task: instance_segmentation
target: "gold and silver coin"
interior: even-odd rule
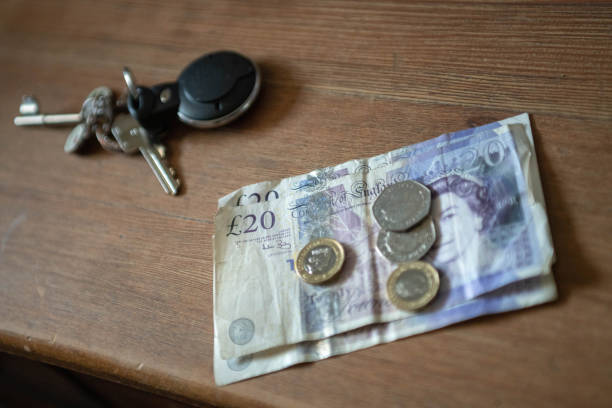
[[[297,255],[295,263],[295,268],[299,277],[306,282],[312,284],[319,284],[329,280],[337,274],[341,269],[345,259],[344,249],[339,242],[331,238],[319,238],[308,243]]]
[[[407,232],[396,232],[385,230],[380,230],[377,241],[377,248],[389,261],[396,263],[400,263],[414,261],[420,259],[427,253],[434,243],[436,239],[436,233],[434,224],[432,218],[429,216]]]
[[[389,299],[397,308],[409,311],[413,311],[421,308],[429,304],[436,295],[440,286],[438,272],[433,266],[428,263],[420,261],[415,261],[399,265],[391,274],[387,282],[387,294]]]
[[[429,214],[431,203],[431,194],[429,189],[425,186],[413,180],[407,180],[390,185],[384,189],[374,203],[372,209],[375,218],[382,229],[393,231],[404,231],[415,225]]]

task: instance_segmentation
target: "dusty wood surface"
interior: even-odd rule
[[[309,2],[91,1],[7,1],[0,2],[0,106],[0,349],[183,399],[231,406],[578,406],[612,405],[612,270],[612,130],[612,3],[536,2]],[[241,185],[303,173],[316,168],[383,152],[452,131],[526,112],[530,112],[557,257],[554,269],[561,300],[546,306],[460,324],[450,328],[220,388],[214,386],[212,370],[212,235],[216,199]],[[170,158],[184,182],[182,196],[166,197],[143,160],[93,149],[83,157],[62,152],[67,129],[17,128],[11,122],[23,93],[37,94],[44,112],[74,112],[91,88],[103,84],[122,90],[121,67],[129,65],[141,83],[152,84],[174,79],[184,65],[202,53],[219,49],[235,49],[260,63],[264,79],[261,97],[250,114],[226,128],[206,132],[181,126],[172,133]]]

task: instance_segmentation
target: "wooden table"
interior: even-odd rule
[[[0,51],[2,99],[0,113],[0,349],[189,401],[232,406],[595,406],[612,405],[612,247],[612,3],[533,2],[317,2],[83,1],[60,2],[7,0],[0,4]],[[223,387],[213,385],[212,251],[211,238],[217,198],[243,185],[302,173],[355,158],[373,155],[445,133],[530,111],[557,259],[554,271],[561,295],[558,302],[524,311],[480,319],[430,333]],[[139,82],[150,85],[174,79],[187,63],[202,54],[217,49],[235,49],[258,61],[264,78],[261,96],[251,112],[226,128],[206,131],[178,125],[169,140],[170,158],[184,182],[181,196],[166,196],[142,159],[107,152],[93,146],[83,156],[63,153],[67,128],[16,128],[12,122],[23,94],[36,94],[44,112],[75,112],[91,88],[103,84],[123,90],[122,67],[129,64]]]

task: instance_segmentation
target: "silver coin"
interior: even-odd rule
[[[405,231],[423,219],[430,212],[431,198],[431,194],[429,189],[425,186],[415,181],[409,180],[393,184],[385,188],[373,204],[373,214],[378,223],[383,229],[393,231]]]
[[[377,241],[377,248],[389,261],[396,263],[400,263],[414,261],[420,259],[430,250],[436,239],[436,233],[434,223],[431,217],[427,217],[420,223],[408,231],[404,232],[396,232],[385,230],[380,230]]]
[[[73,153],[77,151],[91,135],[89,127],[84,123],[80,123],[75,126],[68,136],[65,143],[64,149],[66,153]]]

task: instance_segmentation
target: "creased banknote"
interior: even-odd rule
[[[385,186],[406,179],[417,180],[428,186],[433,193],[433,213],[439,239],[428,258],[440,272],[442,284],[435,302],[418,315],[448,310],[506,285],[549,272],[553,254],[530,134],[518,120],[517,129],[497,123],[483,128],[446,135],[367,160],[344,163],[346,174],[328,176],[306,175],[272,185],[261,184],[249,187],[260,190],[243,190],[226,199],[216,218],[215,257],[215,320],[216,342],[221,359],[228,360],[266,350],[311,340],[322,339],[375,323],[410,318],[413,314],[395,309],[386,298],[383,285],[394,266],[377,252],[374,243],[378,228],[371,214],[371,205]],[[337,238],[346,248],[347,259],[344,271],[336,281],[324,286],[310,286],[298,280],[292,270],[293,254],[311,239],[322,236]],[[231,201],[251,197],[254,192],[269,199],[247,205],[233,206]],[[271,197],[263,191],[271,186],[276,193]]]
[[[526,307],[554,299],[556,295],[555,285],[551,275],[545,275],[516,283],[490,294],[482,296],[453,308],[438,311],[433,314],[421,314],[387,324],[372,325],[322,340],[281,347],[263,352],[227,360],[220,359],[218,330],[215,330],[215,375],[217,383],[221,385],[273,371],[301,362],[312,361],[347,352],[444,326],[459,321],[485,314],[494,313]],[[484,128],[492,129],[505,124],[511,124],[525,180],[534,200],[531,205],[534,210],[540,210],[545,218],[544,205],[528,116],[524,114],[517,117],[511,118],[479,128],[458,132],[463,137]],[[259,191],[251,190],[262,195],[274,182],[267,182],[245,188],[261,187]]]
[[[391,322],[371,325],[324,339],[280,347],[253,354],[226,360],[222,359],[219,352],[219,344],[217,331],[215,331],[214,347],[214,376],[217,385],[224,385],[280,370],[296,364],[321,360],[329,357],[362,349],[440,328],[459,322],[485,315],[498,313],[530,307],[556,299],[557,293],[552,274],[544,274],[539,276],[515,283],[451,308],[427,312]]]

